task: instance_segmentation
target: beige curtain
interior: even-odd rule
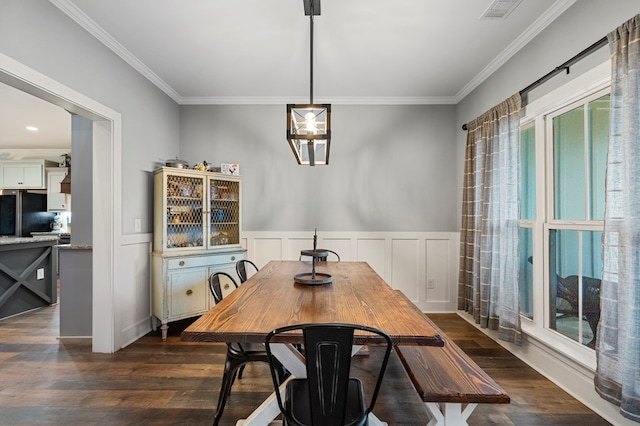
[[[464,171],[459,283],[458,309],[468,311],[481,327],[499,330],[500,339],[521,344],[521,334],[519,310],[519,224],[520,172],[519,123],[522,111],[520,94],[516,94],[476,119],[467,124],[468,131]]]
[[[606,176],[606,189],[603,243],[603,277],[601,287],[601,315],[596,344],[597,367],[595,381],[596,391],[605,399],[620,406],[621,415],[640,423],[640,15],[637,15],[609,34],[608,38],[612,59],[612,73],[610,129]]]

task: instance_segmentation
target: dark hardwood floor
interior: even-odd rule
[[[221,344],[186,343],[179,340],[179,333],[190,321],[172,322],[167,341],[163,343],[158,332],[153,332],[114,354],[93,354],[88,340],[58,339],[58,307],[54,306],[0,321],[0,425],[211,425],[224,362],[225,346]],[[469,420],[469,425],[604,425],[608,423],[453,313],[429,316],[511,395],[511,404],[478,406]],[[397,357],[393,355],[374,413],[391,425],[426,425],[426,412],[405,374]],[[251,365],[245,371],[243,379],[236,381],[220,424],[234,425],[237,419],[244,418],[272,391],[267,365]],[[364,379],[366,389],[374,384],[368,373],[379,355],[375,347],[370,347],[370,356],[357,356],[354,361],[354,373]]]

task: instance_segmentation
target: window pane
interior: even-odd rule
[[[589,194],[590,199],[589,206],[589,211],[590,219],[595,220],[603,220],[604,216],[605,174],[608,144],[610,96],[606,95],[588,104],[589,117],[589,163],[590,171]]]
[[[585,181],[584,107],[580,107],[553,118],[554,181],[554,218],[560,220],[586,220],[585,208],[586,204]]]
[[[577,287],[578,262],[579,256],[578,231],[560,230],[551,230],[550,235],[550,299],[550,328],[574,340],[578,341],[578,331],[579,323],[577,319],[579,306]]]
[[[536,217],[536,209],[535,196],[536,192],[535,177],[535,134],[534,127],[530,127],[521,131],[520,136],[521,168],[521,213],[520,218],[526,220],[534,220]]]
[[[553,230],[550,233],[550,290],[551,300],[549,306],[550,328],[584,345],[594,348],[597,326],[600,316],[600,302],[599,304],[601,265],[601,242],[602,233],[597,231]]]
[[[520,228],[520,274],[519,278],[520,292],[520,313],[528,318],[533,319],[533,247],[532,243],[533,239],[533,232],[532,228]]]

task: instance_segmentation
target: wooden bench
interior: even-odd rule
[[[503,404],[510,403],[510,398],[506,392],[434,324],[434,328],[439,331],[445,342],[444,347],[417,346],[396,346],[395,349],[409,377],[431,416],[428,426],[440,426],[467,425],[467,420],[475,408],[479,403],[498,403]]]

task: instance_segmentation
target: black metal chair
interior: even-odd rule
[[[242,378],[242,373],[246,364],[252,362],[262,362],[269,363],[268,357],[264,349],[261,344],[251,344],[227,343],[227,350],[222,382],[215,415],[213,425],[218,425],[226,404],[226,400],[230,394],[232,386],[236,378]],[[236,289],[238,285],[232,276],[224,272],[217,272],[209,275],[209,288],[216,304],[222,300],[223,296],[220,278],[223,277],[231,283]],[[278,375],[282,381],[285,375],[284,370],[280,364]]]
[[[258,267],[253,262],[249,260],[244,259],[236,262],[236,271],[241,283],[244,283],[248,278],[247,270],[247,266],[253,269],[254,273],[258,271]]]
[[[392,342],[388,335],[380,330],[366,326],[350,324],[303,324],[279,328],[269,333],[265,341],[266,350],[270,362],[271,372],[278,404],[283,417],[283,425],[343,426],[368,425],[368,416],[374,406],[377,398],[392,347]],[[379,370],[376,384],[368,404],[361,381],[357,378],[350,377],[350,372],[354,331],[358,331],[373,334],[377,341],[383,340],[387,348]],[[282,382],[277,373],[277,364],[271,350],[271,345],[277,342],[280,334],[302,330],[305,350],[307,378],[295,378],[287,382],[284,403],[278,389]]]
[[[317,249],[315,250],[319,252],[323,251],[328,253],[326,254],[331,254],[335,256],[336,260],[336,261],[340,262],[341,261],[340,257],[338,253],[334,251],[326,249]],[[304,260],[308,258],[308,260],[312,260],[311,256],[301,255],[298,260]],[[318,257],[316,260],[320,262],[328,260],[329,256],[324,256],[326,257]]]

